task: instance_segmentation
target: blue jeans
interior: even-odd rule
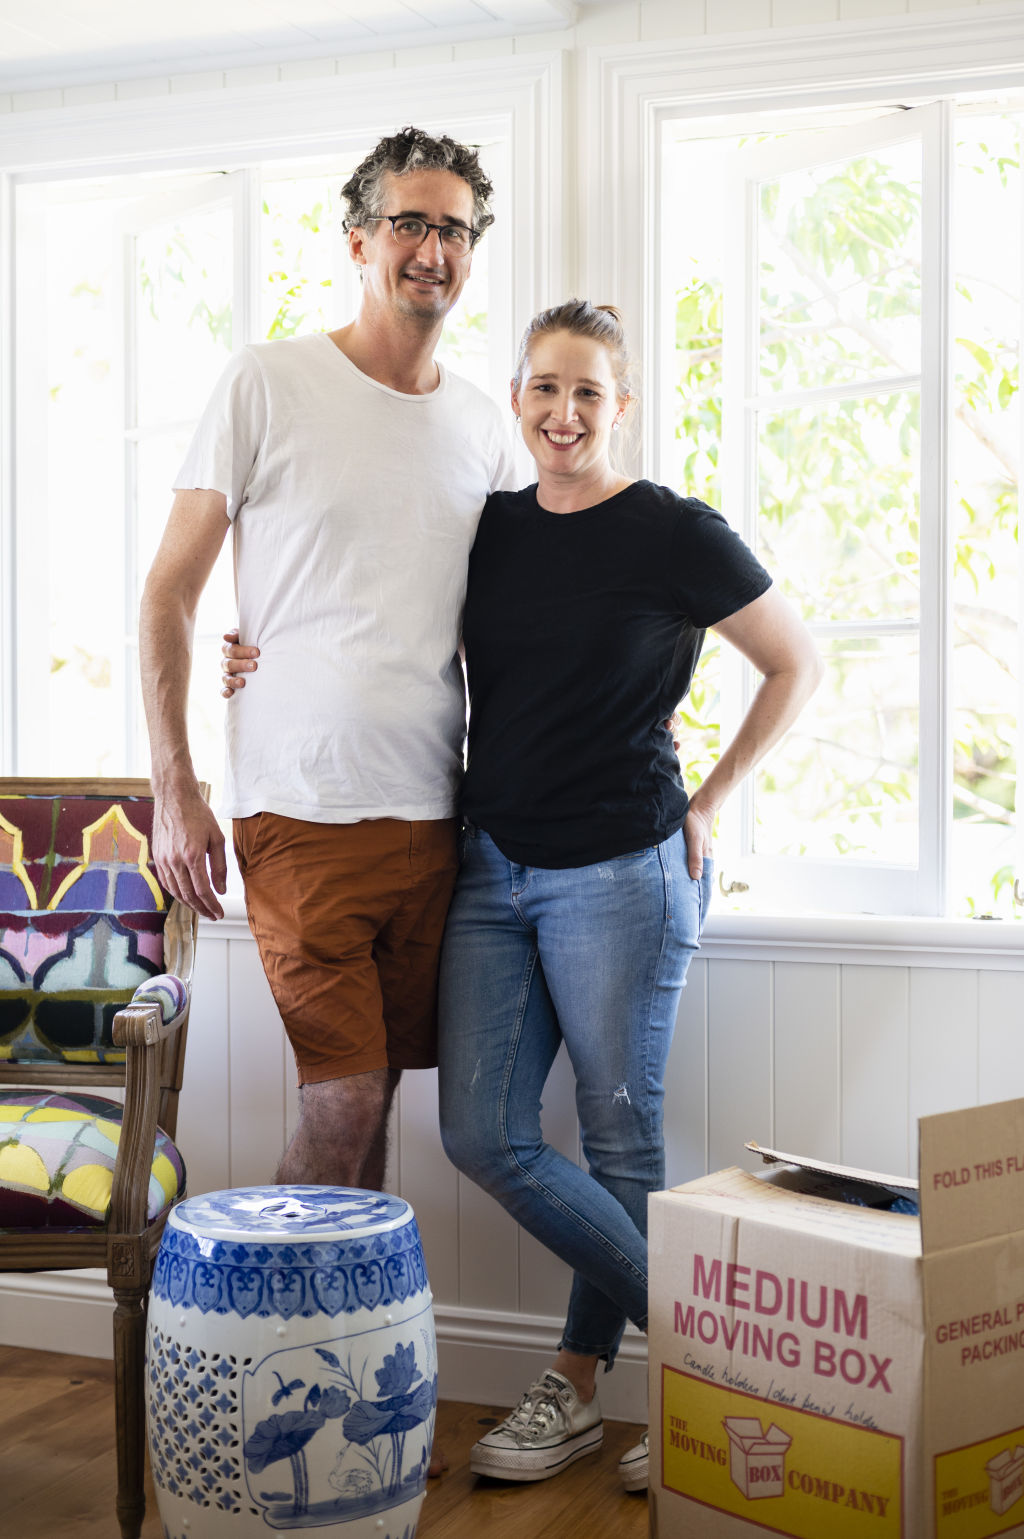
[[[440,1113],[443,1144],[453,1163],[493,1196],[530,1232],[575,1270],[562,1347],[613,1361],[627,1320],[647,1328],[647,1196],[664,1185],[663,1079],[680,996],[710,898],[712,863],[706,860],[701,880],[689,877],[682,831],[655,846],[585,867],[561,870],[524,866],[506,860],[485,832],[470,828],[463,836],[462,863],[446,928],[440,979]],[[563,1039],[573,1066],[586,1172],[543,1141],[540,1118],[542,1088]]]

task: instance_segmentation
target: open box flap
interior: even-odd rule
[[[804,1177],[804,1189],[815,1195],[860,1203],[872,1207],[888,1207],[895,1201],[905,1202],[911,1212],[917,1200],[919,1182],[909,1177],[902,1177],[835,1164],[773,1149],[748,1141],[746,1148],[759,1155],[766,1164],[795,1167]]]
[[[1024,1098],[921,1118],[919,1124],[921,1226],[923,1252],[936,1252],[1024,1230]]]

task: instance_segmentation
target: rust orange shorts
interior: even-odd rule
[[[300,1085],[386,1068],[424,1068],[436,1065],[436,1001],[439,952],[457,867],[456,821],[369,820],[351,824],[312,823],[265,812],[234,821],[234,847],[244,882],[249,921],[274,998],[295,1054]]]

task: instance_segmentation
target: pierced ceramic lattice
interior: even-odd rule
[[[214,1506],[225,1512],[236,1512],[248,1506],[242,1460],[241,1376],[251,1360],[191,1346],[154,1328],[150,1330],[147,1352],[148,1406],[152,1471],[155,1484],[202,1507]]]

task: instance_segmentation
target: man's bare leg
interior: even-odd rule
[[[312,1083],[300,1087],[300,1122],[274,1176],[276,1184],[313,1184],[347,1186],[379,1191],[383,1188],[386,1161],[388,1116],[401,1071],[382,1069],[347,1077]]]

